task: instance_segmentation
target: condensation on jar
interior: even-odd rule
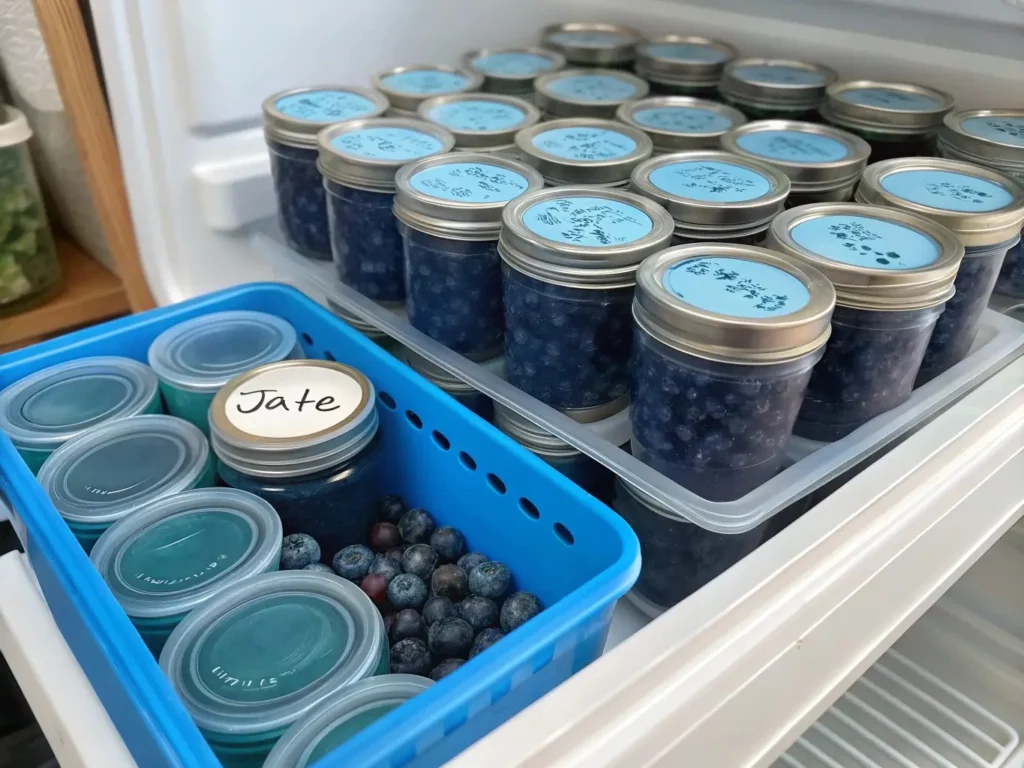
[[[491,398],[460,379],[448,373],[443,369],[408,349],[405,349],[400,356],[414,371],[446,393],[458,402],[488,422],[494,421],[494,405]],[[505,358],[500,355],[489,360],[477,363],[490,373],[500,378],[504,378]]]
[[[420,118],[439,125],[450,131],[455,138],[455,152],[494,153],[514,157],[519,156],[514,141],[516,133],[539,122],[540,114],[535,106],[521,98],[510,96],[474,93],[435,97],[420,104],[418,112]]]
[[[535,100],[544,117],[551,120],[583,117],[613,119],[617,109],[624,103],[646,97],[649,91],[647,82],[627,72],[605,69],[566,69],[539,77],[535,82]]]
[[[725,133],[747,122],[746,117],[736,109],[716,102],[685,96],[655,96],[622,104],[616,112],[616,120],[642,131],[652,140],[654,155],[705,149],[717,149]]]
[[[538,170],[549,186],[584,184],[588,186],[619,187],[628,185],[631,173],[636,166],[651,155],[653,147],[651,141],[643,131],[615,121],[589,118],[577,118],[541,123],[517,133],[515,139],[522,161]]]
[[[532,99],[534,91],[534,81],[538,76],[562,69],[566,66],[566,58],[559,53],[541,48],[527,47],[507,49],[481,49],[465,53],[463,60],[466,68],[483,76],[484,80],[482,90],[486,92],[521,96]]]
[[[722,41],[698,36],[665,35],[640,44],[636,47],[635,73],[650,83],[651,87],[656,93],[697,96],[716,98],[725,66],[737,56],[736,48]]]
[[[754,120],[776,119],[797,120],[812,120],[818,117],[818,109],[825,97],[827,88],[838,79],[837,73],[828,67],[819,64],[794,60],[754,58],[732,60],[725,68],[719,87],[722,99]]]
[[[583,67],[628,67],[634,60],[637,46],[644,38],[635,30],[627,26],[598,22],[569,22],[546,26],[541,30],[540,43],[543,48],[562,54],[570,65]]]
[[[439,65],[424,65],[422,66],[400,66],[375,74],[371,79],[372,86],[385,95],[390,104],[387,114],[392,117],[415,118],[421,102],[434,97],[479,91],[484,79],[483,74],[465,69]]]

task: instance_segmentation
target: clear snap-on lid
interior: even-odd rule
[[[727,151],[771,164],[789,177],[793,192],[810,192],[825,191],[841,187],[855,180],[866,165],[871,148],[863,139],[850,133],[828,126],[805,122],[781,120],[765,120],[747,123],[732,130],[722,138],[722,147]]]
[[[835,290],[826,277],[815,268],[790,260],[771,250],[746,245],[694,244],[672,247],[645,260],[638,271],[633,310],[635,323],[652,337],[677,350],[709,360],[750,364],[769,364],[800,358],[824,346],[831,332],[830,320],[835,303]]]
[[[377,672],[387,647],[382,617],[368,596],[358,586],[333,575],[318,572],[292,571],[253,576],[231,587],[192,612],[174,629],[160,655],[160,665],[197,725],[205,732],[233,736],[262,734],[285,728],[319,706],[334,693]]]
[[[821,107],[822,115],[830,122],[846,128],[883,132],[889,134],[913,135],[930,133],[938,129],[945,115],[953,108],[954,99],[950,94],[925,86],[903,83],[858,80],[834,83],[827,88],[826,100]]]
[[[374,75],[372,79],[372,85],[386,96],[393,111],[403,112],[410,115],[415,113],[420,103],[426,99],[436,96],[470,92],[479,90],[484,79],[482,74],[464,69],[440,65],[416,65],[396,67]]]
[[[630,63],[634,58],[636,45],[643,40],[642,36],[634,30],[626,26],[597,22],[568,22],[546,26],[541,32],[541,46],[562,53],[570,64],[590,66],[613,66]]]
[[[199,316],[173,326],[159,335],[151,344],[148,353],[149,364],[160,379],[178,389],[195,392],[214,393],[235,376],[256,366],[301,355],[295,330],[287,321],[267,313],[252,311],[227,311]]]
[[[295,477],[316,473],[339,465],[353,458],[373,440],[379,426],[374,387],[367,377],[355,368],[335,362],[316,360],[293,360],[261,366],[235,378],[218,392],[210,408],[211,446],[219,459],[243,474],[267,478]]]
[[[1016,173],[1024,173],[1024,109],[976,109],[947,114],[939,134],[939,147],[945,151],[951,150],[958,158]]]
[[[65,362],[46,368],[20,380],[0,391],[0,432],[5,432],[15,445],[22,448],[52,450],[73,438],[106,422],[141,414],[147,410],[157,395],[158,379],[152,369],[137,361],[121,357],[92,357]]]
[[[372,191],[393,192],[395,188],[395,175],[400,167],[413,160],[449,152],[455,147],[455,137],[445,127],[422,120],[402,118],[376,118],[368,120],[358,120],[326,128],[318,134],[319,159],[318,168],[324,177],[334,182]]]
[[[470,240],[496,240],[501,226],[502,210],[509,201],[527,192],[543,188],[544,180],[536,170],[520,162],[489,154],[457,153],[412,162],[402,168],[396,177],[397,190],[394,205],[395,216],[403,223],[417,230],[442,237]]]
[[[1024,187],[1006,176],[983,167],[951,160],[932,158],[901,158],[872,164],[866,168],[856,193],[857,202],[896,208],[923,216],[952,230],[968,248],[998,245],[1015,239],[1024,223]]]
[[[495,424],[500,430],[536,455],[551,459],[572,458],[581,455],[580,451],[509,408],[495,402]],[[593,421],[585,422],[587,427],[603,439],[617,446],[627,445],[631,438],[630,411],[628,405],[613,415]]]
[[[952,232],[926,218],[890,208],[841,203],[820,203],[796,207],[782,214],[772,222],[767,246],[823,272],[835,286],[838,305],[865,309],[896,310],[925,308],[942,304],[953,295],[953,283],[964,252],[963,246]]]
[[[393,674],[369,678],[350,685],[319,705],[315,715],[295,724],[285,732],[269,754],[262,768],[305,768],[315,763],[364,729],[434,684],[432,680],[415,675]]]
[[[616,117],[619,121],[643,131],[651,138],[655,154],[689,150],[718,148],[721,138],[725,133],[746,122],[746,117],[736,109],[716,102],[684,96],[657,96],[623,104],[617,110]]]
[[[789,179],[780,171],[766,164],[722,151],[705,150],[664,155],[644,161],[632,173],[630,190],[656,202],[668,211],[676,223],[676,234],[686,237],[713,240],[721,236],[737,237],[762,231],[783,208],[790,189]]]
[[[535,99],[538,106],[548,116],[555,118],[589,117],[594,118],[613,118],[618,107],[628,101],[644,98],[650,92],[647,82],[636,76],[619,70],[591,69],[567,69],[541,76],[535,82]]]
[[[757,58],[747,58],[732,61],[725,66],[720,85],[721,94],[736,102],[756,107],[800,110],[816,108],[825,96],[827,87],[837,80],[838,74],[829,68],[819,64],[793,60]]]
[[[353,119],[378,117],[389,108],[389,101],[380,93],[372,89],[349,86],[330,86],[326,85],[291,89],[273,94],[263,101],[264,131],[268,138],[288,145],[315,148],[317,133],[326,126]]]
[[[638,75],[650,81],[671,85],[695,87],[712,87],[718,84],[726,64],[737,56],[735,48],[724,42],[706,37],[694,36],[666,35],[637,45],[636,50],[635,70]]]
[[[532,94],[535,77],[566,67],[566,58],[559,53],[537,47],[519,48],[490,50],[482,49],[469,52],[464,56],[464,63],[467,68],[482,75],[484,79],[483,89],[489,92],[515,94]]]
[[[576,118],[541,123],[517,133],[515,142],[524,161],[538,170],[547,182],[553,186],[575,184],[619,186],[626,184],[633,169],[643,160],[651,155],[653,148],[651,140],[642,130],[613,121],[589,118]]]
[[[438,124],[449,130],[455,137],[457,149],[479,149],[512,146],[516,132],[535,124],[540,120],[540,114],[536,107],[525,100],[512,96],[493,94],[472,93],[436,97],[423,102],[418,109],[419,115],[422,119]]]
[[[157,499],[178,494],[193,487],[208,469],[209,447],[203,433],[188,421],[165,415],[140,415],[105,423],[65,443],[48,457],[39,471],[38,480],[61,515],[67,520],[96,524],[113,522]]]
[[[273,507],[265,500],[248,492],[231,488],[205,488],[191,490],[152,502],[116,523],[101,535],[90,554],[92,562],[127,615],[134,618],[155,618],[176,616],[190,611],[240,580],[277,568],[281,550],[282,524]]]
[[[669,213],[648,199],[632,193],[613,189],[576,186],[542,190],[524,195],[505,207],[498,251],[510,266],[543,281],[576,287],[595,288],[633,286],[637,266],[643,259],[665,247],[670,240],[675,225]]]

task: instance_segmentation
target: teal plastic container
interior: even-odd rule
[[[279,569],[283,525],[270,503],[248,492],[226,488],[205,488],[191,490],[155,501],[111,526],[97,541],[91,553],[92,562],[152,652],[158,656],[171,632],[189,612],[248,577]]]
[[[143,415],[109,422],[69,441],[55,451],[43,464],[38,474],[38,481],[62,517],[86,551],[90,552],[99,537],[112,525],[149,503],[193,488],[212,486],[215,480],[215,471],[208,443],[198,428],[181,419],[163,415]]]
[[[190,422],[208,434],[208,411],[216,392],[235,376],[266,363],[305,357],[294,328],[283,319],[263,312],[247,311],[227,311],[197,317],[174,326],[159,335],[150,346],[148,354],[149,364],[159,377],[161,390],[169,413]]]
[[[354,682],[389,672],[388,644],[381,615],[368,596],[355,585],[339,577],[319,572],[287,571],[251,577],[220,594],[189,614],[173,631],[160,656],[161,667],[215,754],[227,768],[259,768],[282,734],[296,722],[320,710],[329,698]]]
[[[162,406],[156,374],[144,364],[124,357],[90,357],[54,365],[25,378],[0,391],[0,431],[6,433],[33,473],[37,473],[51,453],[69,440],[107,422],[136,415],[162,413]]]

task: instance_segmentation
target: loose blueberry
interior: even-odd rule
[[[371,528],[369,536],[370,545],[376,552],[384,552],[401,544],[401,538],[398,527],[392,523],[385,522],[383,523],[377,523]]]
[[[450,598],[454,602],[458,602],[464,599],[468,594],[468,577],[464,570],[455,565],[447,564],[437,567],[431,578],[431,588],[433,596],[441,596]]]
[[[375,557],[372,551],[364,545],[351,545],[344,548],[334,555],[332,563],[334,571],[340,576],[356,583],[360,582],[369,572]]]
[[[444,659],[453,658],[467,658],[475,636],[472,627],[461,618],[450,617],[432,624],[428,631],[428,643],[430,651],[435,657]]]
[[[419,613],[413,609],[404,609],[395,614],[393,622],[388,631],[389,640],[393,644],[405,638],[414,637],[426,638],[426,627]]]
[[[468,581],[470,593],[494,600],[500,600],[506,593],[510,587],[512,575],[510,571],[504,564],[494,561],[479,564],[469,572]]]
[[[378,514],[378,520],[381,522],[388,522],[396,525],[407,510],[406,504],[403,498],[398,495],[389,495],[384,497],[380,504]]]
[[[428,676],[433,666],[433,659],[426,643],[421,638],[411,637],[399,641],[392,646],[390,652],[390,672],[396,674],[411,674],[423,676]]]
[[[445,526],[436,530],[430,537],[430,545],[437,553],[442,563],[455,563],[465,552],[466,547],[465,540],[461,532],[454,528]]]
[[[499,620],[499,613],[498,606],[492,600],[475,595],[470,595],[456,606],[457,615],[471,626],[476,634],[487,628],[497,627]]]
[[[383,619],[385,634],[389,636],[395,620],[395,613],[387,613],[389,614],[383,615]]]
[[[401,563],[402,558],[407,547],[403,546],[397,546],[399,547],[394,547],[388,550],[384,553],[387,557],[391,558]]]
[[[382,575],[388,583],[396,576],[402,573],[400,562],[384,555],[378,555],[370,565],[368,573]]]
[[[525,592],[517,592],[507,598],[500,611],[500,622],[502,630],[507,633],[512,631],[540,613],[543,609],[540,601],[535,595]]]
[[[407,549],[400,560],[404,572],[416,575],[425,581],[429,581],[431,575],[438,562],[438,554],[429,544],[414,544]]]
[[[383,575],[370,573],[360,582],[360,587],[371,599],[378,606],[382,606],[387,603],[388,595],[388,581]]]
[[[398,524],[398,528],[402,538],[407,544],[428,543],[429,539],[435,528],[435,522],[428,512],[422,509],[411,509],[403,516]]]
[[[313,537],[303,533],[296,533],[283,537],[280,561],[280,570],[299,570],[312,563],[320,562],[321,551],[318,543]]]
[[[430,674],[430,678],[435,681],[439,681],[459,668],[466,662],[462,659],[452,658],[443,661],[434,668]]]
[[[452,601],[447,597],[432,597],[427,600],[422,610],[422,618],[428,627],[437,622],[445,618],[456,616],[456,610]]]
[[[481,563],[487,562],[491,559],[480,553],[474,553],[465,554],[456,561],[458,566],[468,573],[474,568]]]
[[[423,580],[413,574],[403,573],[394,577],[388,585],[387,594],[392,605],[399,609],[414,608],[418,610],[422,608],[429,596],[426,584]]]
[[[328,573],[334,575],[335,571],[329,566],[323,563],[316,562],[306,565],[300,570]]]
[[[469,656],[470,659],[474,658],[481,653],[489,648],[500,640],[505,637],[505,633],[499,629],[495,628],[487,628],[480,632],[477,636],[471,648]]]

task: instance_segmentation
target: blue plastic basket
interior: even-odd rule
[[[150,341],[173,324],[206,313],[241,309],[265,311],[286,319],[297,329],[308,357],[334,359],[354,365],[371,377],[379,394],[385,486],[465,533],[470,547],[509,564],[521,588],[538,594],[547,610],[483,654],[343,745],[319,763],[322,767],[438,766],[601,655],[615,601],[631,587],[639,571],[639,547],[633,532],[616,514],[321,307],[293,289],[275,284],[256,284],[219,292],[188,302],[107,323],[0,357],[0,388],[47,366],[85,356],[118,354],[144,361]],[[12,509],[42,590],[62,632],[139,766],[219,766],[145,645],[6,436],[0,434],[0,489]]]

